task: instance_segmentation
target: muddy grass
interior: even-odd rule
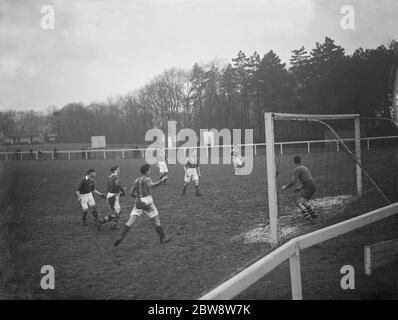
[[[264,159],[257,157],[253,174],[249,176],[233,177],[229,166],[202,166],[201,190],[205,197],[194,197],[194,186],[190,186],[185,197],[180,195],[184,171],[182,166],[170,166],[167,185],[154,190],[154,196],[165,232],[174,236],[172,242],[160,247],[154,228],[145,217],[141,217],[118,251],[113,251],[111,245],[116,233],[106,226],[99,232],[94,229],[92,218],[87,228],[80,225],[80,209],[75,198],[74,188],[79,179],[90,166],[97,170],[97,185],[99,190],[104,191],[109,168],[116,163],[110,160],[18,162],[16,177],[16,202],[15,215],[12,221],[12,261],[15,266],[15,280],[23,290],[23,295],[36,299],[195,299],[272,250],[266,241],[245,241],[244,235],[251,231],[268,225],[268,213]],[[362,235],[348,235],[337,240],[339,245],[332,241],[304,252],[302,260],[305,298],[346,298],[337,294],[340,276],[339,271],[342,264],[361,265],[362,245],[379,240],[388,240],[397,229],[395,223],[385,223],[367,238]],[[380,199],[371,197],[360,203],[350,202],[344,210],[321,216],[319,224],[307,226],[298,221],[289,227],[298,229],[287,229],[284,240],[341,221],[381,206]],[[251,299],[290,299],[289,278],[286,267],[283,265],[239,297]],[[120,160],[122,182],[129,187],[137,175],[141,160]],[[43,265],[52,265],[55,269],[55,290],[45,291],[40,288],[40,270]],[[321,198],[323,190],[334,182],[343,184],[344,178],[332,171],[319,182]],[[121,221],[126,221],[131,207],[131,199],[121,198],[123,210]],[[286,228],[295,218],[295,213],[288,209],[282,212],[281,221],[286,221]],[[97,198],[97,207],[102,215],[110,211],[105,202]],[[280,200],[281,204],[293,203],[294,194],[285,194]],[[358,298],[367,298],[369,291],[360,292],[358,284]],[[152,177],[156,180],[157,172],[153,167]],[[318,279],[322,279],[320,291]],[[357,269],[358,276],[362,273]]]

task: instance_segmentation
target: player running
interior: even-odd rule
[[[293,174],[293,178],[289,183],[282,186],[282,190],[285,190],[295,185],[298,180],[302,185],[300,189],[300,187],[295,189],[296,192],[299,192],[299,196],[297,200],[296,199],[296,204],[300,210],[304,218],[308,220],[317,218],[318,214],[315,213],[313,208],[308,201],[310,200],[316,190],[313,178],[308,168],[301,164],[301,156],[295,156],[294,159],[295,168]]]
[[[192,179],[193,183],[194,181],[196,193],[194,194],[197,196],[202,196],[202,195],[199,190],[199,177],[201,176],[200,171],[199,163],[197,158],[197,154],[195,150],[193,150],[184,168],[185,173],[184,178],[184,184],[182,194],[185,195],[186,193],[187,187],[189,183]]]
[[[106,216],[97,220],[97,228],[100,229],[102,225],[108,222],[112,222],[111,230],[119,229],[118,223],[119,221],[121,211],[120,202],[120,196],[125,196],[125,188],[122,187],[120,181],[120,170],[119,166],[115,166],[110,169],[111,174],[108,178],[107,187],[108,192],[106,197],[107,201],[111,208],[113,212]]]
[[[96,176],[96,171],[93,169],[88,169],[85,176],[81,178],[76,189],[77,199],[83,211],[82,214],[82,222],[83,226],[87,226],[86,218],[90,206],[92,209],[92,214],[94,219],[96,223],[98,219],[98,213],[95,207],[96,204],[92,192],[100,195],[104,200],[106,196],[97,190],[95,186],[94,180]]]
[[[160,149],[158,148],[157,150],[156,165],[159,169],[160,177],[161,180],[164,176],[166,176],[168,172],[167,163],[167,159],[165,154],[164,149]],[[166,180],[164,180],[164,184],[166,184]]]
[[[136,220],[143,212],[152,220],[155,226],[155,229],[159,236],[161,244],[168,242],[172,239],[166,237],[160,223],[159,215],[151,194],[151,189],[158,186],[163,183],[163,181],[167,179],[167,175],[157,182],[155,184],[150,177],[150,164],[145,164],[139,169],[142,175],[134,181],[133,186],[130,191],[130,196],[136,198],[135,203],[129,219],[114,242],[114,246],[117,247],[122,241]]]
[[[235,145],[232,150],[231,154],[231,158],[233,167],[233,175],[237,175],[242,167],[244,167],[244,161],[241,156],[239,150],[238,146]]]

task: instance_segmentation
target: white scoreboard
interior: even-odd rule
[[[102,148],[106,147],[106,140],[105,136],[92,136],[91,139],[91,147],[92,149],[97,148]]]

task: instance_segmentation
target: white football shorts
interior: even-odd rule
[[[96,204],[93,196],[91,192],[86,194],[81,194],[80,197],[80,202],[81,208],[85,211],[87,210],[89,206],[93,207]]]
[[[114,211],[115,213],[119,214],[121,210],[120,203],[120,197],[119,193],[109,193],[108,191],[107,196],[107,201],[111,207]]]
[[[187,168],[186,172],[184,176],[184,182],[189,183],[190,181],[194,181],[195,182],[199,181],[199,177],[196,168]]]
[[[143,213],[145,213],[149,218],[153,218],[157,216],[158,216],[158,211],[153,201],[153,199],[151,195],[139,199],[143,202],[149,206],[150,208],[147,210],[140,209],[136,208],[136,206],[135,204],[131,212],[131,215],[139,216]]]
[[[167,165],[166,162],[162,161],[158,163],[160,173],[167,173],[168,171]]]

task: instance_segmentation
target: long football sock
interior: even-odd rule
[[[183,188],[182,194],[185,195],[187,189],[187,185],[184,185]]]
[[[92,215],[94,218],[95,222],[99,221],[98,220],[98,213],[96,209],[97,208],[93,208],[92,211]]]
[[[311,217],[311,216],[307,209],[305,209],[301,211],[302,214],[305,219],[310,219]]]
[[[199,186],[197,184],[195,187],[196,192],[196,196],[201,196],[202,195],[199,190]]]
[[[165,239],[165,235],[163,230],[161,226],[156,226],[156,228],[155,229],[159,236],[161,242]]]
[[[87,211],[86,211],[82,213],[82,221],[83,225],[86,225]]]
[[[117,247],[122,241],[125,237],[128,232],[129,232],[130,228],[128,225],[124,225],[122,230],[120,234],[119,234],[117,238],[114,242],[114,246]]]
[[[318,216],[318,215],[314,210],[314,208],[309,204],[310,203],[306,201],[304,204],[305,207],[309,214],[310,214],[311,218],[317,218]]]

